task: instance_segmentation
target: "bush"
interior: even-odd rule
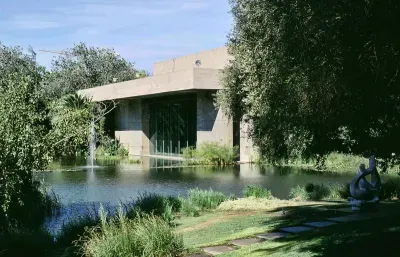
[[[182,204],[181,209],[181,213],[183,216],[192,217],[198,217],[200,214],[200,209],[197,205],[190,201],[186,199],[183,199],[181,200]]]
[[[219,204],[226,200],[226,196],[221,192],[213,191],[212,189],[206,190],[202,190],[197,188],[195,189],[190,189],[188,192],[188,198],[187,200],[202,210],[209,210],[217,208]]]
[[[128,217],[134,217],[141,214],[150,214],[161,217],[166,221],[172,221],[174,218],[174,213],[179,212],[181,207],[181,202],[178,198],[170,196],[165,196],[157,194],[148,193],[144,193],[139,195],[139,196],[135,202],[133,207],[128,212]]]
[[[75,219],[65,224],[63,224],[61,232],[57,236],[57,243],[63,246],[72,246],[73,242],[73,241],[77,240],[81,236],[83,236],[85,231],[92,227],[99,225],[100,221],[100,217],[98,215],[90,214],[89,213],[81,217]]]
[[[348,183],[343,184],[337,183],[330,185],[329,190],[330,190],[329,199],[339,200],[340,199],[348,199],[350,196],[351,198],[350,188],[350,184]]]
[[[368,159],[356,155],[337,153],[338,152],[334,152],[332,153],[331,153],[326,156],[325,165],[324,169],[329,170],[354,171],[355,170],[359,169],[360,164],[368,164]]]
[[[100,143],[100,146],[98,146],[95,153],[96,157],[103,157],[112,156],[125,157],[129,155],[129,151],[125,148],[122,145],[117,139],[112,139],[108,137],[103,137]]]
[[[222,166],[227,165],[234,164],[239,155],[237,146],[232,147],[232,146],[225,145],[217,142],[204,142],[199,145],[198,150],[193,147],[185,148],[182,150],[183,156],[188,164],[194,164],[215,165]]]
[[[290,194],[291,198],[295,199],[296,200],[316,200],[314,201],[320,200],[329,196],[330,194],[330,189],[322,184],[320,185],[311,183],[307,183],[304,187],[298,186],[294,188],[291,189]]]
[[[58,214],[61,208],[61,204],[59,199],[53,192],[47,193],[45,188],[41,186],[41,182],[35,181],[29,186],[24,186],[21,190],[22,195],[20,200],[23,204],[16,199],[11,197],[11,201],[9,204],[8,213],[8,221],[15,227],[20,227],[34,229],[39,228],[47,217]],[[4,226],[2,220],[0,225],[0,227]],[[2,215],[0,214],[1,219],[3,219]],[[7,229],[5,226],[3,229]]]
[[[395,198],[399,199],[400,197],[400,183],[397,179],[397,181],[393,180],[389,180],[387,181],[382,183],[381,186],[379,194],[379,198],[382,200],[390,200]]]
[[[272,194],[270,190],[265,189],[258,185],[248,185],[244,190],[244,192],[243,193],[245,197],[265,198],[271,199],[272,198],[273,198]]]
[[[290,189],[290,193],[289,195],[291,199],[298,201],[304,201],[308,200],[308,196],[305,190],[305,188],[299,185],[295,187]]]
[[[106,215],[102,209],[100,210],[101,224],[100,226],[87,231],[84,236],[75,244],[80,247],[82,252],[85,256],[100,257],[131,256],[147,256],[152,257],[177,256],[181,254],[184,249],[182,237],[175,234],[173,230],[168,223],[158,217],[150,215],[146,215],[130,221],[124,214],[120,206],[117,217],[108,221]]]
[[[53,238],[47,231],[39,229],[40,230],[20,229],[11,229],[5,234],[0,233],[0,256],[18,257],[25,256],[53,256],[52,251],[55,247],[54,248]]]

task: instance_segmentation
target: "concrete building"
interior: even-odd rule
[[[154,64],[153,71],[153,76],[124,82],[111,84],[80,91],[80,93],[91,97],[93,101],[99,101],[118,100],[118,106],[106,119],[109,128],[113,131],[116,138],[128,149],[131,155],[149,156],[154,155],[180,156],[183,148],[191,146],[195,147],[206,141],[215,141],[231,145],[238,145],[240,149],[240,161],[247,162],[252,158],[253,154],[252,146],[245,133],[246,124],[241,124],[228,120],[223,111],[214,106],[214,94],[222,88],[220,81],[221,71],[228,62],[230,58],[225,47],[208,51],[197,53],[160,62]]]

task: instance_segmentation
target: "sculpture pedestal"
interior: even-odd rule
[[[371,200],[368,201],[364,200],[358,200],[353,198],[349,198],[350,204],[352,207],[352,211],[355,212],[359,212],[376,211],[379,202],[379,198],[375,198]]]

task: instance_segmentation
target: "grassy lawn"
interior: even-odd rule
[[[400,244],[396,243],[400,238],[400,219],[394,218],[393,214],[400,213],[400,202],[394,203],[381,203],[378,214],[391,214],[392,218],[377,218],[373,220],[351,223],[345,223],[326,228],[291,236],[246,247],[222,256],[304,256],[362,256],[361,252],[366,256],[399,256]],[[301,205],[300,202],[298,206],[285,206],[285,214],[280,207],[269,210],[225,212],[221,211],[212,212],[195,218],[182,218],[177,221],[177,231],[183,235],[185,246],[192,251],[197,251],[200,247],[207,246],[225,244],[234,239],[249,237],[259,233],[276,231],[282,227],[302,224],[303,222],[320,221],[326,218],[351,215],[351,213],[341,212],[334,209],[348,207],[347,203],[339,203],[335,205],[330,204]],[[393,254],[390,249],[395,249]]]
[[[391,219],[381,219],[337,225],[311,232],[307,232],[300,234],[272,241],[268,241],[240,249],[229,254],[220,255],[226,257],[237,257],[246,256],[250,257],[267,256],[275,257],[288,256],[298,257],[321,256],[335,256],[346,257],[365,256],[378,257],[382,256],[389,257],[399,256],[400,250],[400,245],[398,242],[400,238],[400,219],[391,217]]]
[[[218,245],[226,243],[234,239],[249,237],[259,233],[274,231],[284,226],[298,225],[306,221],[313,221],[326,217],[326,218],[346,215],[346,213],[339,212],[332,210],[326,210],[320,204],[316,205],[296,206],[286,207],[284,214],[281,208],[277,208],[266,211],[265,210],[251,211],[237,211],[233,212],[217,211],[211,213],[207,213],[199,217],[191,218],[182,218],[177,221],[177,232],[183,235],[185,246],[190,249],[197,249],[204,246]]]

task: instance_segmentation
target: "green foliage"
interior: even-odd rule
[[[322,184],[320,185],[311,183],[307,183],[304,187],[298,186],[296,187],[291,189],[290,194],[291,198],[298,200],[304,201],[307,200],[312,200],[317,201],[327,197],[330,195],[330,189]]]
[[[392,1],[348,1],[336,2],[312,0],[306,1],[244,0],[231,0],[234,27],[229,37],[228,50],[233,57],[229,66],[225,69],[223,79],[224,89],[217,93],[218,103],[232,119],[240,118],[250,121],[252,125],[249,133],[262,155],[273,161],[298,157],[307,159],[311,157],[319,159],[327,153],[336,151],[366,156],[373,154],[385,160],[383,168],[399,159],[399,149],[400,110],[398,101],[400,78],[397,67],[400,60],[400,38],[392,36],[397,33],[395,29],[386,25],[400,23],[400,3]]]
[[[91,120],[94,118],[93,110],[96,105],[88,99],[75,94],[70,95],[67,95],[58,100],[54,101],[49,107],[51,120],[52,131],[51,136],[53,141],[57,146],[55,154],[57,156],[75,156],[78,152],[87,150],[89,145],[88,140],[90,133]],[[98,123],[95,130],[101,132],[101,128]]]
[[[22,47],[8,47],[0,43],[0,88],[6,88],[9,83],[10,76],[17,74],[23,77],[29,77],[32,84],[37,85],[42,81],[42,76],[44,75],[45,71],[44,67],[37,65],[36,60],[36,56],[34,52],[29,48],[29,54],[24,54]]]
[[[249,185],[244,189],[243,194],[246,197],[265,198],[272,199],[273,197],[271,191],[267,189],[262,188],[260,185]]]
[[[46,125],[46,114],[42,108],[37,91],[37,82],[35,78],[27,77],[17,74],[12,74],[2,78],[2,85],[0,85],[0,135],[0,153],[0,230],[4,229],[13,224],[24,223],[28,221],[19,219],[23,216],[14,217],[10,214],[15,214],[21,211],[25,212],[23,217],[31,217],[36,211],[23,208],[30,203],[27,200],[43,202],[44,195],[38,191],[38,185],[34,184],[32,174],[33,171],[37,171],[44,170],[50,159],[50,155],[52,146],[48,139],[48,128]],[[36,196],[40,199],[31,198]]]
[[[129,220],[123,213],[122,208],[120,208],[117,217],[108,220],[104,211],[100,211],[101,222],[101,226],[88,230],[86,234],[76,244],[81,248],[81,252],[86,256],[99,257],[131,256],[168,257],[179,256],[184,250],[182,237],[175,234],[173,230],[168,223],[158,217],[149,215],[141,216],[134,220]]]
[[[190,164],[196,164],[215,165],[222,166],[227,165],[234,164],[239,155],[237,146],[232,147],[232,146],[225,145],[217,142],[204,142],[199,145],[198,149],[193,148],[195,147],[183,148],[182,152],[186,162]]]
[[[170,196],[165,196],[157,194],[148,193],[144,193],[139,195],[139,196],[134,203],[133,208],[129,208],[127,215],[132,218],[146,214],[150,214],[161,217],[166,221],[171,222],[174,218],[174,214],[180,210],[181,206],[181,201],[177,198]]]
[[[65,50],[52,64],[51,73],[46,74],[42,88],[47,98],[52,99],[56,99],[68,94],[74,93],[79,90],[109,84],[116,82],[121,82],[135,79],[139,77],[143,77],[149,75],[145,72],[136,70],[133,64],[127,61],[120,56],[112,49],[89,47],[84,42],[76,45],[71,49]]]
[[[106,136],[104,136],[100,142],[100,144],[97,148],[95,153],[97,158],[98,157],[103,157],[112,156],[125,157],[129,155],[129,151],[125,148],[121,144],[118,139],[112,139]]]
[[[392,179],[382,183],[381,186],[379,193],[379,198],[383,200],[400,199],[400,181],[397,179]]]
[[[308,200],[320,200],[324,199],[335,200],[346,200],[351,196],[350,192],[349,183],[342,184],[336,183],[327,186],[310,183],[303,187],[299,186],[291,189],[290,194],[291,198],[295,200],[307,201]],[[396,179],[389,179],[381,184],[381,188],[379,194],[379,198],[382,200],[386,200],[399,199],[400,195],[400,181]]]
[[[43,230],[16,229],[15,229],[11,229],[7,234],[0,233],[0,256],[14,257],[29,256],[44,256],[42,257],[50,256],[48,257],[54,256],[51,252],[55,249],[55,245],[53,243],[53,238],[47,231]]]
[[[66,223],[65,225],[64,223],[60,232],[57,236],[57,244],[65,247],[69,247],[73,246],[73,242],[77,240],[82,236],[83,236],[85,231],[100,224],[100,216],[88,213],[84,215]]]
[[[226,200],[226,196],[221,192],[211,190],[213,189],[206,190],[202,190],[197,188],[195,189],[191,189],[188,191],[188,195],[187,200],[191,203],[189,204],[193,204],[202,210],[211,210],[217,208],[219,204]]]
[[[335,200],[342,199],[349,199],[347,198],[351,197],[350,188],[350,184],[348,183],[343,184],[337,183],[333,183],[335,184],[330,185],[329,190],[330,188],[330,193],[328,198],[331,199]]]
[[[181,199],[181,213],[183,216],[190,217],[196,217],[200,216],[200,210],[201,210],[196,204],[189,200],[185,199]]]

